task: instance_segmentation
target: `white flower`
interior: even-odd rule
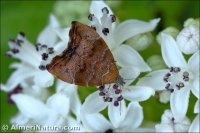
[[[199,105],[199,97],[195,104],[194,109],[194,113],[197,114],[192,123],[189,129],[189,132],[191,133],[196,132],[200,132],[199,123],[199,108],[200,110]]]
[[[115,24],[116,18],[113,14],[111,9],[102,1],[92,1],[90,9],[90,16],[89,14],[90,25],[95,28],[97,32],[105,41],[112,52],[116,61],[117,64],[122,67],[134,67],[138,68],[141,72],[149,71],[151,70],[148,65],[147,65],[139,54],[139,53],[129,46],[124,44],[124,41],[136,35],[152,31],[156,26],[160,19],[156,19],[152,20],[149,22],[145,22],[137,20],[133,20],[133,19],[125,21],[116,26]]]
[[[187,111],[189,101],[190,89],[196,97],[199,97],[199,52],[197,52],[191,56],[187,63],[184,58],[175,41],[171,36],[164,34],[162,34],[162,41],[161,45],[162,55],[164,60],[166,64],[170,69],[168,70],[160,70],[154,71],[148,74],[147,75],[146,77],[142,78],[138,81],[137,85],[142,85],[149,86],[153,88],[157,91],[167,91],[171,92],[170,101],[170,105],[173,115],[174,116],[176,120],[181,121],[184,117]]]
[[[12,95],[12,98],[13,100],[16,104],[19,110],[20,110],[21,116],[23,116],[27,119],[28,119],[34,123],[42,125],[57,125],[64,123],[69,111],[69,98],[63,94],[57,93],[48,98],[46,104],[40,100],[25,94],[20,94]],[[15,124],[21,123],[22,120],[18,119],[18,121],[16,121],[16,117],[14,122],[13,120],[11,121]],[[19,114],[18,117],[19,118]]]
[[[164,114],[163,114],[161,119],[161,123],[156,125],[155,128],[156,128],[156,132],[187,132],[189,128],[190,124],[190,120],[186,117],[183,118],[183,120],[179,121],[175,119],[175,118],[170,110],[165,110]]]
[[[154,129],[149,129],[139,128],[143,120],[143,111],[141,106],[136,102],[132,102],[128,105],[128,109],[124,104],[121,106],[121,109],[115,109],[109,112],[108,114],[111,121],[108,121],[103,115],[99,113],[95,113],[89,114],[83,111],[82,112],[81,119],[84,126],[88,131],[89,132],[131,132],[148,132],[146,131],[152,132],[153,130]],[[119,115],[119,112],[121,112],[121,115]]]
[[[178,34],[177,39],[177,43],[181,51],[186,54],[192,54],[198,51],[200,47],[199,40],[199,27],[192,25],[187,27],[186,27],[182,29],[182,31]]]
[[[34,45],[33,45],[26,39],[25,34],[20,32],[15,40],[10,40],[9,42],[9,46],[11,50],[6,53],[8,57],[9,56],[19,59],[22,62],[18,63],[14,63],[10,65],[11,68],[16,68],[16,70],[10,77],[6,84],[1,84],[1,89],[7,92],[8,92],[12,91],[15,87],[19,85],[28,84],[33,87],[30,88],[42,88],[51,86],[53,83],[53,76],[47,72],[45,71],[41,72],[38,67],[41,61],[41,55],[37,51]],[[56,19],[53,15],[50,15],[50,20],[49,24],[40,34],[37,39],[38,43],[46,44],[47,45],[51,47],[57,40],[57,36],[54,31],[53,28],[55,28],[59,27],[58,23]]]

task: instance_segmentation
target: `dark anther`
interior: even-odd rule
[[[168,77],[172,75],[169,73],[166,74],[167,78]]]
[[[115,94],[120,94],[121,92],[121,90],[120,89],[116,89],[115,92]]]
[[[107,98],[107,102],[112,102],[113,98],[109,97]]]
[[[12,57],[11,51],[8,51],[4,54],[8,57]]]
[[[40,65],[39,68],[41,70],[46,70],[46,66],[42,65]]]
[[[42,56],[42,60],[47,60],[48,56],[48,54],[47,53],[43,53]]]
[[[105,96],[105,93],[101,91],[99,94],[99,96]]]
[[[104,28],[102,31],[103,34],[106,35],[109,33],[109,29],[108,28]]]
[[[95,26],[91,26],[91,28],[93,28],[96,32],[96,27]]]
[[[189,81],[189,77],[183,77],[184,82],[185,81]]]
[[[173,116],[171,120],[174,121],[175,119]]]
[[[47,48],[47,45],[42,45],[41,48]]]
[[[174,68],[172,67],[170,67],[170,72],[173,72],[174,70]]]
[[[98,87],[99,91],[103,91],[105,87],[103,84],[101,87],[100,85],[99,89]]]
[[[174,91],[174,89],[170,89],[170,92],[173,93]]]
[[[119,106],[119,102],[118,101],[114,101],[114,106],[117,106],[115,107]]]
[[[17,45],[20,46],[22,45],[20,44],[25,42],[22,40],[17,39],[16,42]]]
[[[122,101],[123,99],[122,95],[120,95],[117,99],[118,101]]]
[[[180,72],[181,69],[178,67],[174,67],[174,71],[175,73]]]
[[[116,84],[114,84],[113,87],[113,89],[118,89],[118,85]]]
[[[184,87],[184,83],[180,82],[181,83],[176,84],[176,86],[179,90],[180,89]]]
[[[19,32],[20,35],[24,37],[25,37],[25,33],[23,32]]]
[[[116,19],[115,15],[110,15],[111,17],[111,21],[112,23],[116,21]]]
[[[39,43],[38,42],[35,46],[36,50],[39,51],[39,47],[42,45]]]
[[[164,77],[163,80],[166,82],[168,82],[168,77]]]
[[[88,18],[91,22],[93,20],[94,14],[89,14]]]
[[[104,7],[102,10],[103,14],[105,12],[107,14],[109,14],[109,11],[107,7]]]
[[[19,53],[19,50],[15,48],[11,50],[14,54]]]
[[[165,89],[167,89],[168,90],[170,86],[170,83],[168,83],[167,85],[166,83]]]
[[[48,47],[49,54],[53,54],[54,52],[54,50],[51,46],[49,49]]]
[[[183,71],[183,76],[185,77],[189,77],[189,73],[185,71],[184,73]]]

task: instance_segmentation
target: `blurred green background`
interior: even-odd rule
[[[84,21],[84,23],[87,23],[87,16],[89,13],[89,1],[82,2],[76,1],[75,2],[69,1],[65,4],[59,4],[54,1],[1,1],[1,56],[1,83],[6,83],[6,82],[13,70],[8,68],[10,63],[17,60],[5,57],[5,52],[9,49],[7,43],[10,38],[15,38],[18,32],[22,31],[26,33],[26,37],[34,44],[36,43],[37,36],[40,32],[46,25],[48,22],[48,17],[51,12],[56,13],[56,14],[62,22],[62,26],[69,26],[69,23],[73,20]],[[169,26],[174,26],[179,29],[181,29],[185,20],[190,17],[195,18],[199,17],[199,1],[186,0],[182,1],[181,0],[175,1],[143,1],[107,1],[108,5],[110,6],[117,17],[121,21],[132,18],[147,21],[154,18],[159,17],[162,19],[156,30],[152,33],[155,35],[161,30]],[[144,117],[146,121],[152,121],[156,122],[160,121],[161,115],[165,109],[169,108],[169,104],[160,104],[156,98],[154,96],[149,100],[141,103],[144,108]],[[15,115],[18,111],[15,105],[11,105],[7,103],[7,94],[1,91],[1,124],[8,124],[11,117]],[[140,53],[145,60],[150,56],[156,54],[160,54],[160,47],[155,41],[149,48],[141,52]],[[192,120],[194,118],[193,109],[196,98],[191,94],[190,100],[190,104],[188,113],[188,117]],[[84,101],[85,97],[93,91],[96,90],[94,88],[86,89],[82,87],[78,90],[82,101]],[[63,11],[65,15],[63,16]],[[62,13],[61,15],[58,13]]]

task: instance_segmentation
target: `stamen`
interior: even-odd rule
[[[15,48],[11,50],[14,54],[19,53],[19,50]]]
[[[48,54],[47,53],[43,53],[42,56],[42,60],[47,60],[48,56]]]
[[[51,46],[49,49],[48,47],[49,54],[53,54],[54,52],[54,50]]]
[[[105,7],[102,9],[102,13],[105,14],[109,14],[109,11],[107,7]]]
[[[110,15],[111,19],[111,21],[112,23],[116,21],[116,19],[115,15]]]
[[[99,96],[105,96],[105,93],[101,91],[99,94]]]
[[[109,34],[109,29],[108,28],[104,28],[102,31],[103,34],[106,35],[107,35],[108,32]]]
[[[117,106],[115,107],[119,106],[119,102],[118,101],[114,101],[114,106]]]
[[[118,101],[122,101],[123,99],[122,95],[120,95],[117,99]]]
[[[99,89],[99,91],[103,91],[105,87],[105,85],[101,86],[97,89]]]
[[[39,47],[42,45],[39,43],[38,42],[35,46],[36,50],[39,51]]]
[[[88,19],[91,21],[93,21],[94,14],[89,14]]]
[[[41,70],[46,70],[46,66],[42,65],[40,65],[39,68]]]
[[[174,72],[177,73],[181,71],[182,70],[178,67],[174,67]]]
[[[23,32],[19,32],[19,34],[23,37],[25,37],[25,33]]]

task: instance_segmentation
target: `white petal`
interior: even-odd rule
[[[50,47],[52,47],[55,43],[57,40],[57,35],[55,31],[51,27],[47,26],[39,35],[37,41],[39,43],[47,45]]]
[[[144,101],[148,99],[153,95],[155,94],[155,92],[152,88],[145,86],[127,86],[127,88],[126,86],[122,92],[123,97],[126,99],[133,101]]]
[[[86,127],[83,127],[80,123],[70,116],[68,116],[67,119],[67,126],[72,127],[78,127],[81,129],[76,132],[85,132],[85,133],[88,131],[84,128]]]
[[[184,58],[175,41],[172,36],[162,33],[161,34],[162,38],[161,45],[162,56],[165,62],[168,67],[179,67],[186,68],[186,62]]]
[[[18,85],[23,82],[24,82],[24,80],[33,76],[35,72],[33,68],[32,70],[31,67],[25,67],[18,69],[13,73],[12,74],[9,78],[9,79],[5,85],[3,84],[1,84],[1,90],[3,90],[7,92],[11,91]]]
[[[115,33],[114,35],[116,42],[120,44],[126,40],[136,35],[143,33],[149,32],[153,30],[157,25],[160,20],[159,17],[158,19],[154,19],[149,22],[146,22],[138,20],[128,20],[121,23],[117,26],[114,32]]]
[[[84,103],[83,104],[82,108],[84,112],[85,111],[87,113],[96,113],[101,111],[106,108],[106,107],[108,103],[104,102],[102,97],[100,95],[99,97],[99,92],[97,91],[91,94],[86,98]]]
[[[193,121],[190,127],[188,132],[190,133],[199,132],[200,131],[199,126],[199,114],[198,114]]]
[[[88,131],[89,129],[89,132],[104,132],[109,129],[112,129],[113,128],[111,124],[109,122],[102,114],[98,113],[95,113],[91,114],[82,114],[81,116],[82,122],[84,126]]]
[[[49,19],[50,23],[49,21],[49,26],[53,28],[55,28],[59,27],[59,23],[56,17],[54,16],[56,15],[50,14]]]
[[[25,115],[26,117],[36,119],[41,119],[46,117],[49,112],[48,108],[46,107],[44,103],[41,102],[43,101],[40,101],[34,98],[24,94],[14,94],[16,95],[12,95],[11,99],[15,102],[21,113]]]
[[[44,29],[39,35],[37,41],[38,42],[42,44],[45,44],[49,46],[53,46],[57,39],[57,36],[55,30],[54,32],[54,28],[60,27],[59,26],[59,24],[56,18],[52,13],[49,18],[50,20],[49,24]]]
[[[166,83],[163,81],[164,75],[170,71],[168,70],[159,70],[151,72],[140,79],[139,80],[137,83],[137,85],[146,86],[147,86],[151,87],[157,91],[158,90],[164,90],[165,88]]]
[[[119,71],[121,77],[122,75],[123,80],[124,78],[125,84],[125,85],[129,85],[130,84],[139,76],[140,72],[137,68],[131,67],[122,67]]]
[[[175,90],[171,95],[170,101],[170,105],[172,113],[175,118],[175,120],[179,121],[183,121],[182,120],[185,116],[188,108],[189,100],[190,89],[188,88],[181,88],[180,90],[176,90],[175,88]]]
[[[29,118],[25,116],[21,113],[19,113],[14,117],[12,117],[10,121],[12,123],[10,124],[19,125],[26,125],[28,123],[29,119]]]
[[[120,46],[116,48],[113,52],[114,59],[118,62],[116,63],[122,67],[135,67],[141,71],[142,72],[148,71],[152,70],[150,68],[145,62],[138,52],[131,47],[127,45],[120,45]]]
[[[190,84],[192,84],[191,89],[192,93],[198,98],[199,98],[199,77],[200,76],[196,77],[192,83]]]
[[[55,93],[55,94],[48,98],[47,102],[47,106],[54,110],[58,113],[62,115],[62,116],[66,116],[68,114],[69,110],[70,102],[69,104],[69,99],[66,95],[59,93]]]
[[[195,104],[194,111],[194,113],[199,113],[199,108],[200,110],[199,105],[199,99],[198,99]]]
[[[188,61],[188,69],[194,73],[192,74],[196,74],[199,78],[199,51],[195,53],[190,57],[190,59]]]
[[[159,132],[157,133],[162,132],[174,132],[172,125],[168,124],[158,124],[154,127],[156,128],[156,132]]]
[[[35,84],[43,88],[45,87],[49,87],[53,85],[54,79],[53,75],[51,74],[47,71],[38,71],[34,73],[36,74],[35,75],[34,80]]]
[[[63,41],[56,43],[54,47],[54,49],[56,53],[57,55],[58,53],[58,55],[62,53],[64,49],[66,49],[68,47],[68,43]]]
[[[81,102],[78,95],[77,90],[78,89],[74,90],[72,94],[71,93],[70,101],[70,105],[72,112],[76,115],[77,119],[78,120],[79,120],[81,107]]]
[[[128,132],[129,131],[133,131],[133,129],[138,128],[141,124],[143,120],[143,111],[142,107],[137,103],[139,102],[131,102],[128,107],[126,116],[125,117],[125,118],[121,124],[120,127],[126,128]]]
[[[114,106],[114,105],[113,103],[109,104],[108,109],[108,115],[110,120],[115,128],[119,127],[121,123],[125,117],[125,116],[127,112],[127,111],[126,107],[125,102],[126,101],[122,100],[119,105],[118,107]]]
[[[109,6],[103,1],[92,1],[91,4],[90,9],[90,13],[95,15],[100,22],[100,19],[102,16],[103,15],[102,10],[104,7],[108,7],[107,8],[109,11],[109,15],[113,14],[113,13]]]
[[[67,46],[67,44],[69,40],[69,32],[70,28],[68,28],[62,29],[58,28],[56,29],[55,30],[55,31],[62,41],[66,43],[66,48]]]

